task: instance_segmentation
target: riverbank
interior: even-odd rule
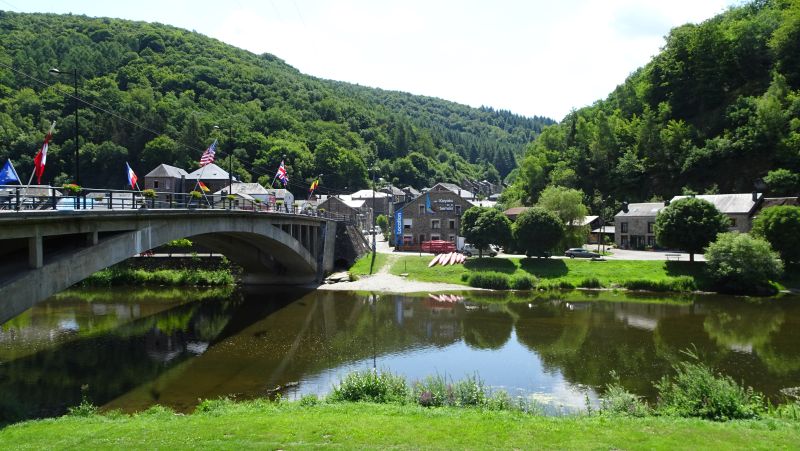
[[[719,422],[668,417],[582,416],[546,417],[511,411],[494,411],[471,408],[429,408],[399,404],[272,402],[259,400],[246,402],[214,401],[190,415],[180,415],[159,406],[132,416],[119,414],[76,416],[25,422],[6,427],[0,431],[0,446],[5,449],[35,450],[44,449],[220,449],[329,447],[414,449],[425,448],[450,449],[548,449],[552,448],[587,449],[768,449],[795,448],[800,441],[800,422],[778,419]]]
[[[204,257],[191,256],[187,257],[136,257],[97,272],[77,284],[82,287],[141,286],[155,286],[184,287],[201,286],[208,287],[233,286],[236,282],[241,269],[232,264],[224,257]]]

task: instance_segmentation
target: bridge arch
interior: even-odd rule
[[[73,285],[100,270],[179,238],[188,238],[214,251],[221,253],[244,268],[243,282],[250,284],[304,284],[316,282],[333,263],[333,244],[336,224],[330,221],[301,215],[214,211],[200,214],[194,212],[126,212],[102,212],[107,214],[45,214],[17,222],[7,218],[0,219],[0,239],[9,242],[27,239],[30,268],[20,269],[0,280],[0,324],[46,298]],[[55,252],[46,252],[47,244],[42,244],[45,236],[52,242],[61,237],[63,241]]]

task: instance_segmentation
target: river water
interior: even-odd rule
[[[800,299],[791,296],[761,300],[707,295],[652,295],[581,291],[516,294],[378,295],[318,291],[302,292],[273,289],[257,291],[162,289],[117,289],[65,291],[0,327],[0,422],[59,415],[85,398],[106,409],[141,410],[157,403],[190,412],[199,400],[227,396],[243,399],[277,395],[293,399],[308,393],[324,394],[348,372],[371,368],[393,371],[413,380],[437,374],[456,379],[478,375],[487,386],[534,399],[552,411],[572,411],[597,402],[614,371],[628,390],[654,400],[653,382],[670,372],[673,363],[686,358],[684,351],[690,348],[717,369],[777,400],[780,388],[800,386]]]

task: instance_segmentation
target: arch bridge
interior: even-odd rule
[[[24,211],[0,214],[0,324],[56,293],[69,287],[100,270],[176,239],[187,238],[200,245],[224,255],[244,269],[242,280],[244,284],[284,284],[295,285],[321,282],[324,274],[333,270],[336,222],[327,218],[298,214],[237,210],[141,209],[127,210]]]

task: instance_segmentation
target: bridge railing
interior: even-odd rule
[[[233,210],[307,215],[340,221],[348,221],[346,216],[321,210],[309,205],[305,206],[286,205],[281,202],[264,202],[257,199],[250,199],[235,195],[202,194],[198,197],[191,193],[157,192],[150,191],[148,195],[141,191],[81,188],[78,192],[70,193],[65,188],[37,185],[28,187],[16,185],[0,185],[0,214],[36,210],[66,211],[89,210],[105,211],[110,210],[171,209],[204,210]]]

